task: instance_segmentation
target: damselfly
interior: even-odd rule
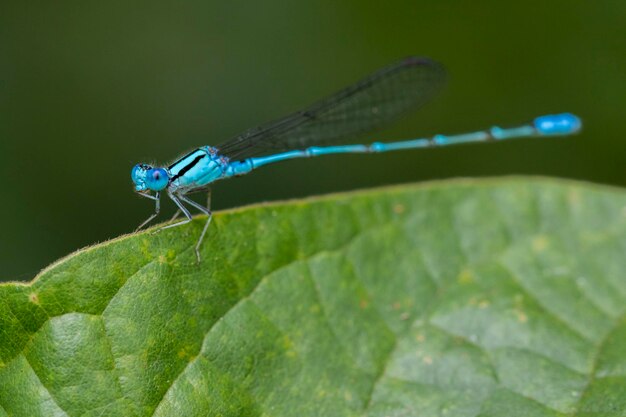
[[[167,167],[156,167],[146,164],[136,164],[130,173],[137,193],[156,202],[155,212],[137,228],[140,229],[157,216],[160,209],[160,195],[164,191],[185,216],[184,220],[162,227],[164,229],[182,225],[193,220],[187,205],[209,216],[195,247],[196,257],[200,261],[199,249],[211,220],[210,200],[210,185],[216,181],[246,174],[262,166],[291,159],[343,153],[374,153],[473,142],[484,142],[526,137],[562,136],[578,132],[582,126],[579,118],[569,113],[541,116],[526,124],[511,128],[493,127],[487,130],[450,136],[440,135],[424,138],[381,143],[335,145],[339,142],[383,127],[403,115],[422,106],[440,90],[445,80],[445,71],[440,64],[427,58],[409,57],[377,71],[360,81],[303,110],[272,122],[249,130],[217,146],[203,146],[185,155]],[[206,189],[209,195],[209,201],[206,208],[189,198],[188,193]]]

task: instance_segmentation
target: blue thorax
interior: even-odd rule
[[[160,191],[166,188],[170,191],[176,191],[183,192],[206,185],[226,176],[229,163],[228,158],[219,154],[216,148],[208,146],[203,146],[183,156],[166,168],[155,168],[146,164],[136,164],[131,173],[136,191],[140,192],[151,191]]]

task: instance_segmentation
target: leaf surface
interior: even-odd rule
[[[543,179],[462,180],[396,187],[246,208],[217,214],[202,248],[203,262],[196,266],[193,248],[204,221],[161,232],[130,235],[77,252],[46,269],[30,284],[9,283],[0,286],[0,416],[492,416],[626,416],[626,192],[604,187]]]

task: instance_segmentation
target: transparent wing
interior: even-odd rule
[[[430,100],[441,88],[445,81],[445,71],[440,64],[427,58],[409,57],[387,67],[382,68],[360,81],[314,104],[306,109],[269,123],[249,130],[229,140],[217,147],[220,153],[232,159],[241,159],[271,153],[333,143],[384,127],[406,113],[415,110]]]

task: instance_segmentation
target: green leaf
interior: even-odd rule
[[[29,284],[10,283],[0,286],[0,416],[508,416],[626,416],[626,193],[610,188],[552,180],[504,179],[444,182],[390,188],[246,208],[217,214],[202,249],[203,263],[196,265],[193,247],[203,225],[202,218],[187,227],[127,236],[80,251],[51,266]]]

